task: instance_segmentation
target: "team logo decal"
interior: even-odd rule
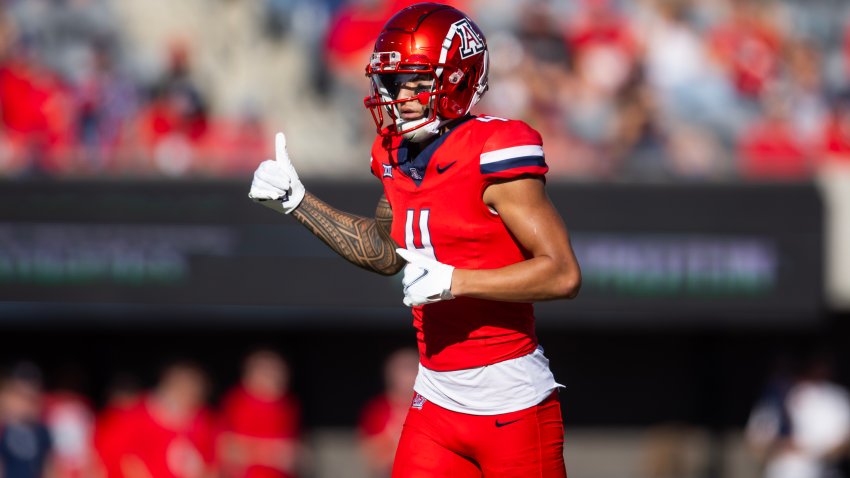
[[[460,48],[461,58],[464,59],[482,52],[486,49],[483,41],[478,35],[470,23],[468,19],[465,18],[453,24],[455,34],[459,36],[461,40],[461,46]]]
[[[382,176],[385,177],[393,178],[392,167],[391,165],[387,164],[382,164],[383,169],[383,173]]]
[[[414,167],[410,167],[409,169],[410,175],[411,178],[415,180],[422,180],[423,178],[421,174],[418,170],[418,169]]]
[[[417,409],[421,410],[426,400],[425,398],[418,393],[415,393],[415,394],[412,401],[411,408]]]

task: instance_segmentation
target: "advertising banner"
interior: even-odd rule
[[[229,182],[8,182],[0,185],[0,320],[77,320],[274,322],[283,325],[320,325],[352,320],[409,328],[409,315],[402,303],[400,276],[382,277],[347,264],[293,220],[251,203],[245,184]],[[797,324],[817,322],[823,306],[823,208],[817,191],[812,185],[615,185],[550,183],[547,187],[552,200],[564,217],[583,271],[583,289],[576,300],[537,304],[539,322],[552,326],[632,324],[712,325]],[[332,205],[367,216],[372,214],[381,192],[374,184],[310,183],[309,189]]]

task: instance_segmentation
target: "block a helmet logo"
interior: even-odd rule
[[[485,50],[485,44],[472,27],[468,18],[461,19],[453,24],[455,34],[459,36],[461,40],[460,52],[462,59],[481,53]]]

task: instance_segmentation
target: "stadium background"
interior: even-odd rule
[[[362,403],[381,389],[381,363],[393,349],[414,343],[408,310],[401,306],[398,278],[375,277],[343,263],[292,221],[252,205],[246,195],[255,164],[271,155],[271,137],[278,128],[288,134],[291,155],[308,188],[331,203],[369,215],[380,193],[366,169],[373,125],[361,102],[368,86],[362,75],[370,39],[401,2],[376,0],[311,2],[295,0],[8,0],[0,8],[0,176],[0,366],[31,359],[43,370],[48,389],[53,375],[71,363],[86,371],[90,399],[101,405],[107,383],[116,372],[128,372],[153,385],[159,364],[178,356],[202,362],[212,381],[211,405],[238,378],[240,357],[260,343],[283,352],[293,367],[293,391],[302,399],[306,442],[314,455],[304,476],[358,476],[354,426]],[[472,15],[487,34],[492,56],[491,90],[477,111],[526,120],[542,132],[546,146],[550,193],[572,232],[586,282],[575,302],[539,305],[538,333],[561,383],[567,431],[567,463],[575,477],[660,476],[667,461],[679,476],[758,477],[758,463],[745,444],[742,429],[777,364],[827,352],[835,362],[837,383],[850,385],[850,247],[850,8],[842,1],[573,0],[560,2],[454,2]]]

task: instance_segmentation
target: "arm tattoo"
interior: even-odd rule
[[[390,228],[392,220],[392,212],[388,202],[383,195],[379,201],[374,219],[362,217],[335,209],[308,192],[299,206],[292,212],[292,216],[346,260],[362,268],[385,275],[396,274],[404,265],[405,261],[395,254],[396,243],[390,238]]]

